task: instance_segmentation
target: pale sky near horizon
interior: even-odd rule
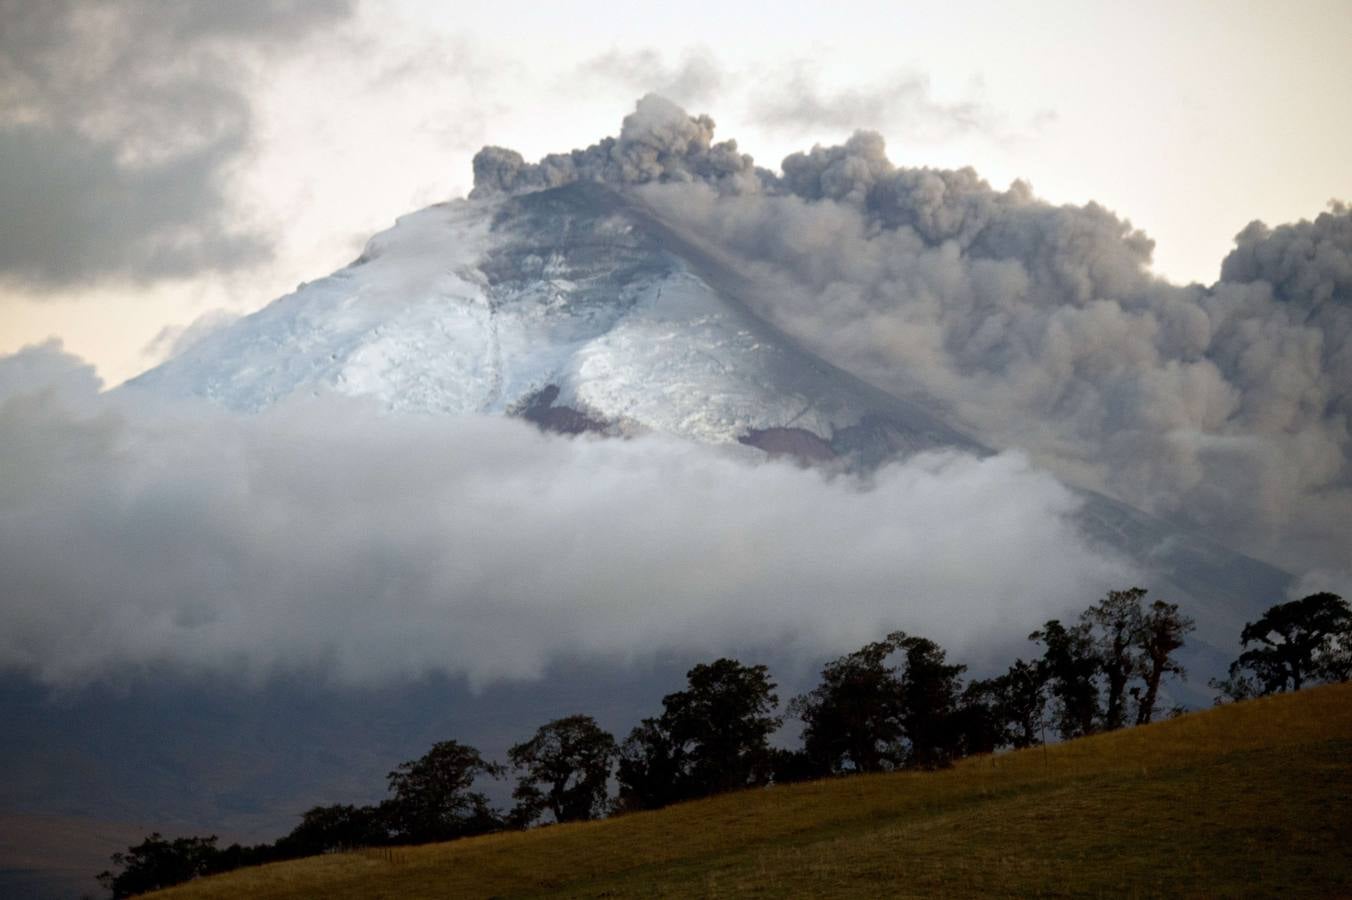
[[[186,192],[184,206],[252,239],[262,253],[142,268],[116,262],[63,270],[60,228],[47,236],[45,269],[0,252],[0,354],[55,336],[114,384],[160,361],[177,329],[214,310],[247,312],[350,261],[367,238],[404,212],[467,192],[472,154],[486,142],[511,147],[530,158],[587,145],[615,132],[638,96],[653,89],[717,120],[719,138],[732,138],[770,169],[792,150],[841,141],[856,127],[880,131],[897,165],[971,166],[998,187],[1022,177],[1045,199],[1060,203],[1100,202],[1155,238],[1154,271],[1174,281],[1213,281],[1234,234],[1255,218],[1272,224],[1317,216],[1334,197],[1352,201],[1352,3],[867,3],[532,4],[505,0],[448,5],[427,0],[369,0],[270,43],[265,22],[246,42],[207,49],[176,32],[132,65],[121,61],[77,92],[36,81],[0,95],[0,132],[59,125],[116,151],[117,166],[141,165],[131,132],[201,128],[199,102],[220,103],[220,122],[245,122],[206,172],[221,194],[203,201],[190,181],[130,180],[148,190]],[[11,239],[44,214],[42,190],[22,194],[25,161],[0,159],[0,223]],[[185,69],[203,98],[139,106],[145,86],[173,85]],[[101,29],[70,40],[82,59],[119,58]],[[227,53],[232,65],[219,84],[191,68],[195,52]],[[134,233],[139,196],[98,207]],[[67,178],[97,201],[105,184],[93,169]],[[120,4],[70,0],[72,10],[92,6],[115,18]],[[0,39],[0,55],[31,49]]]

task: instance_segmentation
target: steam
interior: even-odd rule
[[[911,141],[938,140],[968,134],[981,134],[998,137],[1007,130],[994,110],[975,97],[948,102],[934,98],[928,77],[914,73],[900,74],[881,84],[827,92],[817,82],[816,73],[812,67],[800,63],[773,81],[774,88],[753,99],[752,119],[766,128],[801,133],[822,129],[852,129],[862,122],[892,126],[904,132]]]
[[[1076,609],[1133,574],[1085,545],[1067,519],[1078,505],[1070,492],[1015,453],[981,460],[954,454],[928,455],[882,469],[867,483],[780,464],[755,462],[659,436],[628,441],[547,436],[516,420],[493,417],[400,417],[340,396],[296,400],[254,417],[198,407],[150,407],[125,394],[103,395],[90,368],[49,344],[0,360],[0,665],[66,687],[147,667],[225,673],[248,680],[297,669],[365,685],[440,671],[467,675],[477,683],[538,675],[550,661],[575,657],[641,661],[664,651],[714,654],[767,644],[805,660],[844,651],[897,626],[929,635],[969,657],[1053,615]]]
[[[657,50],[649,48],[629,51],[612,50],[588,60],[579,66],[576,75],[591,82],[617,85],[640,92],[648,89],[679,103],[705,102],[710,99],[730,77],[713,55],[706,50],[695,49],[685,52],[677,64],[668,64]]]
[[[842,146],[818,147],[786,157],[778,174],[759,169],[730,142],[713,143],[713,121],[688,116],[658,98],[646,97],[617,138],[533,165],[485,167],[475,193],[522,192],[585,178],[627,187],[665,218],[738,264],[760,288],[746,298],[755,310],[827,359],[892,392],[932,398],[989,444],[1022,450],[1067,479],[1202,529],[1242,549],[1296,568],[1342,566],[1352,555],[1352,469],[1349,465],[1349,393],[1352,389],[1352,210],[1337,202],[1313,221],[1271,228],[1255,222],[1242,232],[1215,285],[1173,285],[1151,274],[1152,240],[1098,204],[1056,206],[1040,201],[1025,182],[996,190],[973,171],[898,167],[888,159],[881,135],[861,130]],[[485,149],[475,165],[499,158],[507,151]],[[652,164],[627,165],[635,154]]]

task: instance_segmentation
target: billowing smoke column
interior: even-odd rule
[[[739,153],[735,140],[712,144],[714,121],[708,116],[691,117],[672,102],[656,95],[648,95],[639,102],[636,111],[624,119],[619,138],[606,138],[596,145],[569,153],[548,155],[536,164],[525,163],[519,152],[497,147],[484,147],[473,160],[475,186],[470,197],[489,196],[496,193],[520,193],[551,188],[577,181],[594,181],[616,185],[633,185],[654,182],[700,182],[734,193],[757,189],[763,179],[773,179],[771,173],[755,169],[751,157]]]
[[[1214,286],[1174,286],[1149,272],[1153,241],[1098,204],[1056,206],[1037,199],[1022,181],[997,191],[972,171],[897,167],[887,159],[882,136],[861,130],[842,146],[815,148],[786,157],[778,174],[756,167],[731,141],[713,144],[713,122],[651,95],[625,120],[620,137],[529,165],[513,152],[488,147],[475,158],[476,196],[533,191],[585,178],[631,189],[666,218],[738,262],[762,289],[747,299],[759,313],[835,363],[893,392],[930,397],[992,445],[1023,448],[1070,480],[1210,530],[1241,547],[1298,568],[1352,559],[1352,469],[1349,465],[1349,392],[1352,388],[1352,209],[1337,203],[1315,220],[1271,229],[1256,221],[1241,233]]]

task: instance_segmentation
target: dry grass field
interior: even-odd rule
[[[948,771],[847,778],[743,792],[606,821],[489,836],[445,844],[337,854],[227,873],[155,895],[164,898],[358,898],[784,896],[851,897],[960,896],[1223,896],[1352,897],[1352,685],[1337,685],[1200,712],[1153,725],[1027,751],[968,759]]]

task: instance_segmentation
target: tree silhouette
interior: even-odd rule
[[[630,733],[619,749],[617,774],[620,789],[616,809],[623,812],[660,808],[685,798],[683,778],[685,767],[685,748],[672,735],[661,717],[644,719]]]
[[[1046,689],[1048,677],[1044,666],[1039,663],[1029,663],[1017,658],[1005,674],[997,680],[1003,716],[1009,727],[1009,744],[1015,748],[1023,748],[1039,744],[1047,700]]]
[[[1056,705],[1057,728],[1062,737],[1071,738],[1093,733],[1101,714],[1098,678],[1102,669],[1090,626],[1084,622],[1068,628],[1058,620],[1049,620],[1043,628],[1030,634],[1029,639],[1044,644],[1043,664]]]
[[[575,715],[553,721],[539,728],[533,737],[510,748],[508,754],[513,765],[521,774],[513,795],[518,802],[512,817],[517,824],[525,825],[537,820],[544,810],[550,812],[556,822],[587,820],[603,815],[606,810],[608,781],[617,749],[613,736],[599,727],[591,716]]]
[[[374,807],[335,804],[314,807],[304,813],[301,822],[287,835],[276,842],[276,850],[280,856],[299,857],[380,845],[388,842],[389,832],[380,810]]]
[[[687,673],[688,688],[663,697],[664,712],[656,719],[646,719],[630,735],[620,750],[619,776],[622,808],[650,808],[670,802],[768,782],[773,766],[767,738],[780,726],[781,718],[772,714],[779,702],[764,665],[747,666],[725,657],[710,664],[697,665]]]
[[[963,690],[955,716],[956,730],[958,738],[957,754],[963,756],[993,752],[1011,743],[1011,728],[1005,713],[1001,684],[998,679],[972,680]]]
[[[790,702],[789,713],[803,721],[804,752],[819,775],[883,771],[899,765],[905,760],[902,720],[902,686],[888,660],[907,637],[904,632],[894,632],[882,641],[872,643],[829,663],[822,669],[820,685]]]
[[[1293,601],[1273,605],[1257,621],[1246,624],[1241,634],[1242,654],[1229,666],[1229,679],[1211,683],[1233,699],[1301,689],[1307,681],[1339,681],[1349,679],[1352,648],[1352,612],[1345,601],[1336,594],[1321,592]]]
[[[824,666],[819,686],[792,701],[788,711],[803,722],[804,754],[818,774],[882,771],[901,766],[932,767],[945,765],[957,752],[962,740],[959,712],[960,677],[966,666],[947,664],[944,650],[930,640],[898,631]],[[897,666],[888,664],[891,659],[899,657]]]
[[[216,861],[220,852],[216,847],[217,836],[165,839],[159,832],[152,832],[140,844],[129,847],[125,853],[114,853],[111,858],[114,865],[122,868],[118,874],[106,870],[97,877],[100,883],[110,890],[114,898],[130,897],[182,883],[217,871]]]
[[[1106,681],[1106,701],[1103,713],[1103,730],[1111,731],[1123,727],[1126,721],[1127,684],[1137,671],[1136,647],[1142,639],[1143,618],[1140,603],[1147,591],[1137,586],[1122,591],[1110,590],[1103,600],[1086,610],[1081,617],[1082,623],[1089,626],[1093,635],[1095,655]]]
[[[494,830],[502,826],[501,818],[492,808],[483,794],[472,790],[473,783],[481,776],[502,777],[504,767],[483,758],[475,748],[450,740],[435,744],[423,757],[402,764],[387,775],[391,798],[381,806],[396,840],[408,843],[422,843],[447,840]]]
[[[1143,614],[1137,643],[1140,652],[1138,669],[1145,684],[1144,693],[1138,696],[1136,724],[1148,724],[1154,716],[1160,685],[1164,676],[1171,674],[1186,678],[1186,670],[1172,655],[1184,645],[1184,637],[1195,628],[1194,620],[1180,613],[1178,605],[1155,600]]]
[[[959,704],[960,679],[967,666],[946,663],[946,653],[939,645],[925,638],[909,636],[898,642],[904,661],[901,677],[901,700],[900,715],[902,730],[907,746],[905,764],[910,767],[933,768],[947,765],[957,753],[959,740],[956,717]]]

